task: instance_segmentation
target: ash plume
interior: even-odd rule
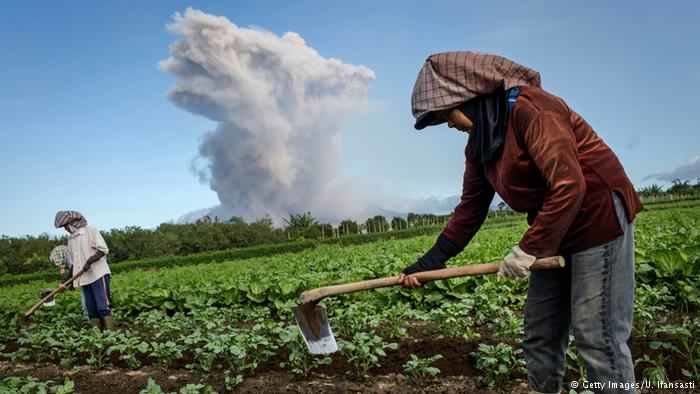
[[[333,220],[360,215],[366,210],[366,203],[339,173],[341,158],[341,126],[346,118],[366,107],[368,83],[375,78],[373,71],[364,66],[347,64],[337,59],[323,57],[297,33],[289,32],[281,36],[262,30],[238,27],[227,19],[188,8],[184,15],[177,13],[167,29],[180,38],[170,46],[170,57],[160,62],[160,69],[175,77],[176,84],[169,93],[169,99],[178,107],[216,122],[216,128],[206,133],[199,147],[199,155],[192,165],[201,181],[208,183],[218,196],[220,204],[207,213],[227,220],[232,215],[253,219],[268,215],[277,220],[291,213],[310,211],[315,215]]]
[[[692,180],[700,179],[700,155],[690,159],[690,160],[668,172],[652,174],[644,178],[644,180],[655,179],[671,182],[677,179],[682,181],[687,180]]]

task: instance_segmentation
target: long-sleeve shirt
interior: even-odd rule
[[[616,155],[581,116],[575,112],[561,99],[537,87],[523,86],[509,116],[502,156],[484,166],[476,161],[474,139],[470,138],[465,150],[466,162],[461,199],[443,233],[460,248],[464,248],[475,234],[485,219],[495,192],[516,212],[527,212],[529,227],[518,244],[522,250],[531,255],[542,257],[575,253],[612,240],[622,234],[614,209],[612,193],[617,193],[624,202],[628,222],[632,222],[643,206]]]
[[[89,270],[79,277],[74,284],[78,288],[92,283],[110,272],[106,256],[109,252],[107,245],[99,231],[92,227],[86,226],[79,229],[69,236],[67,244],[73,266],[73,272],[78,273],[83,269],[87,260],[91,257],[98,251],[102,251],[105,255],[97,261],[92,264]]]

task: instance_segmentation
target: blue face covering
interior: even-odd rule
[[[508,116],[512,111],[512,109],[519,95],[520,91],[521,90],[517,87],[513,87],[506,92],[507,106]]]

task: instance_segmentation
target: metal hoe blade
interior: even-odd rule
[[[306,303],[294,308],[294,316],[303,338],[306,343],[310,353],[315,354],[328,354],[336,352],[338,349],[336,341],[328,321],[327,314],[325,308],[315,303]]]

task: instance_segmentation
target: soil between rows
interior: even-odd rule
[[[299,379],[279,367],[283,355],[259,367],[252,376],[247,377],[235,391],[241,393],[333,393],[354,392],[373,393],[406,392],[425,393],[483,393],[504,392],[527,393],[525,375],[516,376],[497,392],[480,385],[477,378],[482,374],[475,368],[474,359],[470,354],[478,349],[479,343],[498,343],[492,340],[469,341],[459,338],[442,338],[436,337],[415,339],[410,337],[403,340],[397,350],[387,350],[387,356],[381,360],[382,366],[371,369],[366,377],[357,376],[348,362],[339,354],[333,355],[331,364],[315,370],[307,378]],[[187,383],[203,383],[211,385],[220,392],[225,392],[223,371],[217,370],[204,374],[177,367],[166,369],[147,364],[138,371],[117,367],[98,370],[85,366],[66,370],[52,364],[15,364],[0,360],[0,377],[13,376],[32,376],[41,380],[51,380],[61,383],[66,376],[74,381],[77,393],[115,393],[124,394],[137,393],[145,387],[150,376],[166,391],[176,391]],[[425,358],[439,353],[444,357],[433,364],[442,371],[438,378],[418,383],[409,381],[402,374],[403,364],[409,360],[411,353]],[[636,338],[630,343],[634,359],[643,354],[653,356],[657,351],[648,348],[648,344],[653,338]],[[669,377],[673,380],[684,381],[681,371],[684,359],[672,358],[668,369]],[[568,371],[565,381],[577,379],[572,371]],[[644,366],[637,365],[636,376],[641,377]]]

